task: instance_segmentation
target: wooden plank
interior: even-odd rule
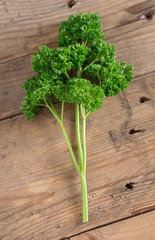
[[[154,6],[154,0],[148,1],[136,0],[136,5],[134,0],[127,1],[119,0],[116,2],[115,0],[111,0],[109,5],[109,0],[97,0],[99,1],[87,0],[79,1],[75,4],[73,8],[69,8],[67,3],[70,1],[62,0],[53,1],[49,0],[44,1],[38,0],[24,0],[20,1],[16,0],[12,2],[5,0],[0,2],[0,53],[1,51],[0,61],[1,63],[25,55],[32,53],[40,45],[46,45],[55,46],[58,29],[60,21],[68,18],[72,14],[81,12],[85,13],[89,11],[99,13],[101,16],[104,30],[108,29],[137,20],[144,16],[145,19],[144,13],[152,10]]]
[[[18,116],[0,122],[0,145],[1,149],[0,182],[0,219],[0,239],[3,240],[31,240],[53,239],[57,240],[61,238],[74,235],[80,232],[140,213],[145,212],[155,207],[155,181],[154,177],[155,167],[154,154],[155,156],[155,147],[154,96],[154,83],[155,73],[146,76],[137,78],[129,87],[125,92],[112,98],[105,98],[102,109],[88,117],[87,126],[87,177],[89,208],[89,223],[82,224],[81,196],[80,181],[73,164],[60,128],[55,120],[47,110],[42,109],[33,121],[28,122],[23,115]],[[76,154],[75,135],[74,109],[70,105],[66,105],[64,122],[70,139]],[[144,101],[144,96],[149,101]],[[59,109],[59,103],[56,108]]]
[[[155,27],[154,29],[155,20],[151,21],[142,21],[142,20],[130,24],[106,31],[106,35],[107,41],[115,45],[117,55],[117,59],[121,61],[125,61],[129,64],[133,63],[135,68],[135,76],[138,76],[154,71],[155,61]],[[27,78],[34,75],[31,69],[30,63],[33,55],[28,55],[5,63],[0,65],[0,107],[1,105],[0,114],[0,119],[6,118],[20,113],[21,102],[24,96],[24,91],[21,86]]]
[[[104,227],[94,230],[85,233],[75,237],[71,238],[68,239],[70,240],[104,240],[125,240],[123,239],[130,240],[154,240],[155,236],[155,211],[148,213],[135,217]]]

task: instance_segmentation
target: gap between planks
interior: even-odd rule
[[[110,31],[108,30],[113,30],[120,27],[129,25],[135,22],[137,22],[145,19],[145,18],[145,14],[141,15],[144,16],[144,17],[142,17],[138,19],[130,20],[129,22],[123,23],[119,25],[109,28],[108,28],[105,30],[102,31],[106,34],[106,32]],[[24,57],[31,56],[33,55],[33,52],[29,53],[26,53],[22,55],[16,57],[5,61],[0,62],[0,65],[11,62],[15,60],[16,60],[20,59]],[[51,46],[53,49],[57,47],[55,46],[57,46],[54,42],[52,46]]]
[[[130,22],[124,23],[121,24],[110,28],[108,28],[105,30],[102,31],[105,33],[105,35],[108,30],[113,30],[122,26],[125,26],[133,23],[139,21],[141,21],[141,19],[136,19],[132,20]],[[0,65],[11,62],[15,60],[16,60],[20,59],[24,57],[31,56],[33,55],[33,52],[29,53],[27,53],[16,57],[5,61],[0,62]],[[52,48],[56,48],[55,43],[54,43],[52,47],[51,45]]]
[[[106,1],[98,0],[97,4],[90,0],[77,1],[77,5],[76,3],[71,12],[67,5],[67,1],[62,0],[58,2],[56,6],[49,1],[49,7],[47,12],[45,7],[41,8],[39,4],[35,7],[34,6],[35,1],[28,0],[28,9],[25,9],[25,7],[22,3],[18,3],[19,7],[17,8],[17,4],[14,0],[14,5],[10,6],[8,1],[4,0],[3,4],[1,16],[1,22],[5,24],[5,29],[4,33],[2,28],[1,40],[3,41],[3,47],[5,46],[4,39],[6,38],[8,42],[8,46],[10,46],[13,52],[11,56],[6,56],[6,54],[10,54],[6,48],[4,55],[2,54],[1,58],[8,59],[18,59],[18,55],[19,57],[26,56],[30,54],[41,44],[51,44],[52,41],[52,46],[55,46],[55,39],[57,35],[57,31],[58,25],[61,20],[65,20],[72,14],[76,14],[82,11],[84,13],[89,11],[100,13],[102,25],[105,24],[103,29],[105,32],[111,29],[114,29],[118,27],[127,25],[134,22],[141,20],[152,20],[154,13],[154,0],[147,1],[137,0],[136,2],[132,1],[125,3],[121,0],[119,2],[111,1],[111,5]],[[16,45],[14,33],[17,33],[17,38],[19,42],[19,45],[15,53],[13,46],[12,45]],[[30,38],[35,39],[35,35],[40,35],[39,42],[37,38],[34,45]],[[51,36],[49,34],[53,26],[53,32]],[[3,14],[3,8],[8,10],[7,15],[4,10]],[[29,5],[33,4],[30,10]],[[13,43],[11,45],[10,41],[12,39]],[[52,38],[50,42],[48,38]],[[7,62],[6,60],[1,63]],[[24,39],[19,39],[24,37]],[[45,37],[42,35],[46,35]]]
[[[88,236],[88,239],[87,240],[91,239],[92,234],[91,233],[98,231],[100,232],[104,232],[104,229],[107,227],[111,229],[112,231],[111,227],[118,225],[129,223],[133,220],[133,222],[137,219],[141,218],[141,215],[144,220],[145,220],[144,217],[151,216],[153,216],[155,213],[155,208],[148,211],[143,212],[135,215],[124,218],[99,226],[95,228],[90,229],[86,231],[76,234],[72,236],[65,238],[59,240],[80,240],[84,239],[85,236],[88,232],[88,235],[90,238]],[[103,240],[103,238],[92,238],[95,240]],[[124,236],[125,240],[128,236]],[[112,236],[116,234],[114,233],[112,233]],[[138,240],[137,237],[136,240]],[[138,239],[140,240],[142,238]],[[125,230],[127,229],[122,229]],[[89,232],[90,234],[89,236]],[[153,236],[152,234],[151,236]],[[82,235],[82,239],[81,237]],[[103,237],[102,235],[101,237]],[[147,237],[146,239],[148,239]],[[149,240],[151,240],[150,238]]]

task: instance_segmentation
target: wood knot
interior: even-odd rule
[[[148,12],[144,14],[146,19],[147,20],[151,20],[153,17],[153,12]]]
[[[146,102],[151,100],[152,99],[144,96],[142,96],[141,98],[140,96],[139,102],[142,103]]]
[[[140,133],[145,132],[145,129],[137,129],[135,128],[134,130],[134,128],[130,130],[129,133],[131,135],[136,133]]]
[[[132,190],[134,186],[132,186],[136,183],[132,182],[129,182],[131,183],[127,183],[125,186],[127,189]]]
[[[68,3],[68,7],[71,8],[79,1],[77,0],[69,0]]]
[[[153,11],[145,12],[142,14],[140,18],[142,19],[151,20],[153,19],[153,16],[155,12],[153,9]]]

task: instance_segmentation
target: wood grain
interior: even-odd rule
[[[0,152],[1,156],[0,175],[0,219],[0,239],[3,240],[41,240],[45,239],[56,240],[77,234],[78,233],[99,226],[155,208],[155,181],[154,177],[155,167],[154,154],[155,156],[155,141],[154,84],[155,72],[146,76],[137,78],[134,82],[130,84],[128,89],[120,95],[110,98],[105,99],[102,109],[88,117],[87,126],[87,176],[89,207],[89,223],[82,224],[82,217],[80,180],[76,172],[72,162],[64,139],[61,130],[56,121],[46,109],[42,109],[33,121],[28,122],[23,115],[14,117],[0,122]],[[70,105],[65,105],[65,125],[76,154],[75,136],[74,127],[74,112]],[[144,96],[151,99],[140,104],[140,98]],[[133,189],[128,189],[126,184],[133,184]],[[132,129],[141,131],[129,134]],[[57,109],[59,109],[59,104],[56,105]]]
[[[71,14],[77,13],[96,12],[100,14],[102,19],[103,27],[103,31],[120,25],[129,23],[136,20],[143,18],[146,11],[153,11],[155,0],[148,1],[136,0],[136,5],[134,0],[127,1],[119,0],[116,2],[115,0],[111,0],[109,5],[109,0],[96,0],[98,1],[90,0],[85,0],[79,1],[75,4],[73,8],[68,8],[68,0],[60,0],[54,1],[48,0],[44,1],[38,0],[24,0],[20,1],[16,0],[10,2],[9,0],[5,0],[0,2],[0,53],[1,51],[0,59],[0,63],[25,55],[32,53],[40,45],[48,45],[54,47],[56,44],[56,39],[58,32],[58,28],[60,21],[67,19]]]
[[[75,237],[71,238],[68,239],[71,240],[122,240],[126,239],[127,240],[154,240],[155,236],[155,211],[152,211],[152,212],[140,215],[140,216],[135,217],[104,227],[90,231]]]
[[[0,240],[58,240],[125,218],[149,211],[155,208],[155,158],[155,114],[154,109],[155,101],[154,86],[155,72],[155,30],[154,26],[155,0],[146,1],[100,0],[79,0],[69,9],[67,0],[59,0],[55,1],[47,0],[16,0],[12,1],[4,0],[0,2],[0,120],[0,148]],[[130,84],[128,89],[120,95],[105,99],[101,110],[89,116],[87,123],[87,175],[89,210],[89,222],[82,225],[82,209],[80,180],[74,167],[60,128],[56,121],[46,109],[42,109],[33,121],[28,122],[23,115],[15,116],[21,113],[20,106],[25,91],[20,87],[27,78],[34,75],[30,65],[33,51],[43,44],[55,48],[59,22],[66,19],[73,13],[85,13],[89,11],[101,14],[102,27],[107,41],[115,45],[118,60],[125,61],[129,64],[133,63],[135,68],[135,80]],[[120,222],[71,238],[71,240],[82,239],[96,239],[119,240],[123,239],[142,240],[154,240],[154,211],[146,214]],[[77,147],[75,143],[75,126],[73,106],[65,105],[65,125],[74,150],[77,157]],[[58,111],[60,106],[56,104]]]
[[[135,70],[135,77],[143,75],[151,72],[155,70],[155,27],[154,29],[155,20],[147,21],[142,20],[125,25],[109,30],[105,32],[106,36],[106,40],[111,43],[115,45],[117,55],[117,59],[121,61],[125,61],[129,64],[134,64]],[[17,114],[21,113],[20,108],[22,100],[24,96],[24,91],[21,86],[27,78],[33,76],[34,74],[31,69],[30,63],[32,58],[32,54],[1,64],[0,65],[0,119],[11,117]]]

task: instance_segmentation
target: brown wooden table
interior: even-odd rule
[[[145,1],[139,0],[135,1],[113,0],[82,0],[69,2],[62,0],[53,1],[49,0],[2,0],[0,4],[0,134],[0,230],[0,240],[56,240],[60,239],[83,240],[91,239],[100,240],[155,240],[155,185],[155,113],[154,108],[155,104],[155,20],[154,16],[155,10],[155,0]],[[82,224],[81,194],[80,181],[73,164],[60,128],[48,110],[42,109],[33,121],[28,122],[20,111],[20,107],[24,92],[21,86],[27,78],[34,75],[31,69],[30,62],[32,58],[33,51],[38,49],[39,45],[47,45],[55,48],[60,20],[65,20],[73,13],[85,13],[89,11],[100,14],[102,22],[102,27],[106,37],[106,41],[115,45],[118,60],[125,61],[129,64],[133,63],[135,67],[134,80],[122,94],[104,100],[102,109],[88,117],[87,126],[87,175],[89,210],[89,223]],[[74,115],[71,106],[65,105],[65,125],[76,153],[75,137],[74,126]],[[60,105],[55,103],[56,109]]]

